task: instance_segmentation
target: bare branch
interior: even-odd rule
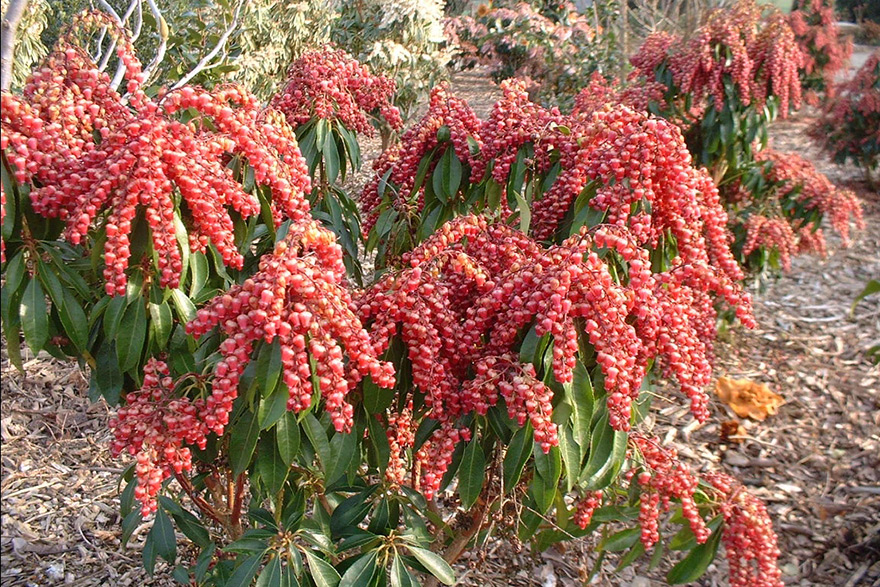
[[[229,38],[238,26],[241,9],[245,0],[239,0],[235,10],[233,18],[229,25],[213,49],[201,59],[197,65],[192,70],[173,85],[171,89],[176,89],[181,87],[187,83],[196,76],[199,72],[216,66],[222,63],[222,59],[215,63],[209,66],[209,62],[224,49]]]
[[[160,42],[153,59],[144,71],[144,78],[145,84],[156,72],[160,64],[164,59],[167,47],[167,42],[169,35],[168,26],[159,8],[154,0],[146,0],[150,8],[158,28],[160,38]]]
[[[15,37],[18,27],[27,5],[27,0],[10,0],[6,12],[3,16],[2,27],[2,40],[0,40],[0,89],[7,91],[10,89],[12,81],[12,73],[14,57]]]

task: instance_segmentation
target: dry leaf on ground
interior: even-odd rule
[[[771,391],[766,384],[762,384],[746,379],[739,379],[735,380],[727,377],[718,377],[715,390],[720,399],[730,406],[739,417],[749,417],[762,422],[767,416],[776,414],[779,408],[785,401],[783,397]]]

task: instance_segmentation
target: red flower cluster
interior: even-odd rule
[[[602,504],[603,495],[602,491],[593,491],[588,493],[586,497],[580,499],[576,502],[575,511],[573,518],[574,523],[578,525],[583,530],[591,523],[594,512]]]
[[[636,76],[653,81],[656,68],[665,64],[672,74],[673,82],[681,94],[690,94],[698,112],[705,98],[713,97],[715,108],[720,110],[725,100],[724,79],[729,78],[736,86],[740,101],[745,105],[754,104],[759,109],[771,95],[779,98],[781,116],[786,117],[790,105],[795,109],[800,106],[801,88],[797,73],[803,62],[803,56],[783,15],[776,13],[762,20],[762,8],[752,0],[742,0],[731,9],[714,11],[705,23],[688,42],[684,42],[666,33],[658,33],[649,37],[630,62],[637,68]]]
[[[676,449],[661,447],[658,439],[645,436],[641,434],[631,434],[630,440],[644,460],[644,468],[636,477],[641,492],[639,521],[642,529],[641,540],[646,549],[650,549],[659,539],[659,530],[658,523],[660,511],[659,506],[662,502],[663,510],[668,510],[671,498],[680,501],[683,515],[688,522],[699,544],[707,541],[711,533],[700,514],[693,497],[698,485],[697,479],[685,465],[678,461]]]
[[[708,292],[715,291],[739,307],[744,319],[749,322],[748,301],[722,271],[705,266],[682,265],[661,279],[651,274],[647,250],[638,246],[627,228],[603,225],[589,233],[586,228],[558,246],[545,247],[504,224],[488,224],[483,217],[467,216],[451,220],[403,259],[405,269],[387,274],[356,300],[360,315],[380,349],[388,348],[392,336],[400,335],[408,350],[414,385],[425,395],[426,415],[442,424],[422,450],[422,488],[429,496],[448,466],[449,442],[460,434],[457,420],[468,413],[484,414],[503,397],[510,416],[521,424],[531,421],[537,441],[545,451],[558,442],[556,426],[552,421],[552,392],[536,376],[534,365],[520,363],[517,357],[523,330],[534,324],[536,336],[551,335],[553,343],[552,372],[557,382],[571,382],[578,347],[575,320],[581,319],[603,374],[611,425],[618,430],[629,429],[631,404],[640,391],[648,360],[661,354],[691,397],[696,417],[705,419],[705,395],[697,386],[706,382],[711,374],[708,339],[714,335],[714,312]],[[628,282],[617,283],[597,250],[613,250],[627,267]]]
[[[221,434],[226,426],[241,375],[250,361],[254,343],[263,340],[268,345],[277,339],[281,344],[282,378],[289,391],[288,409],[298,412],[310,408],[315,378],[324,400],[324,409],[331,414],[334,426],[339,431],[351,430],[353,409],[345,397],[366,374],[380,387],[391,387],[394,382],[393,365],[379,361],[372,342],[353,311],[350,295],[344,286],[345,274],[341,249],[332,233],[309,220],[292,225],[287,236],[276,245],[274,252],[261,258],[258,272],[241,285],[232,288],[209,303],[186,328],[188,333],[199,337],[218,325],[226,337],[219,348],[223,358],[215,365],[212,395],[207,399],[204,420],[214,433]]]
[[[663,105],[666,88],[661,82],[631,79],[632,83],[622,84],[616,80],[608,80],[596,71],[591,78],[589,84],[580,91],[574,98],[573,116],[591,117],[593,113],[614,106],[626,106],[637,111],[647,111],[651,101]]]
[[[482,148],[481,131],[481,122],[464,100],[451,94],[446,83],[432,89],[428,110],[418,122],[404,133],[399,142],[381,154],[373,164],[373,174],[361,193],[360,204],[364,213],[363,230],[366,235],[374,225],[380,213],[380,206],[384,194],[378,190],[385,177],[389,188],[397,191],[392,203],[396,209],[418,215],[424,204],[423,189],[419,191],[417,199],[412,192],[419,165],[423,157],[434,149],[438,149],[434,162],[427,172],[432,171],[447,148],[453,148],[458,160],[472,168],[471,181],[477,180],[481,176],[478,158],[471,154],[469,141],[474,141],[478,148]],[[448,131],[448,137],[443,136]]]
[[[777,251],[784,271],[789,271],[791,267],[791,257],[797,254],[797,237],[788,220],[781,217],[769,217],[758,214],[754,214],[745,221],[746,238],[742,251],[743,256],[747,256],[759,248],[773,249]]]
[[[349,130],[371,136],[374,131],[369,119],[371,113],[376,110],[392,129],[398,130],[402,124],[401,114],[393,104],[395,83],[392,79],[370,73],[369,69],[342,50],[324,49],[305,53],[291,64],[284,87],[272,100],[271,106],[285,114],[290,125],[296,127],[316,118],[332,121],[338,121]]]
[[[98,69],[85,51],[74,46],[71,38],[65,38],[29,80],[21,97],[2,95],[3,146],[15,168],[18,182],[34,181],[30,196],[34,210],[43,216],[65,220],[65,238],[78,245],[95,226],[106,231],[104,276],[108,295],[124,294],[131,254],[130,232],[140,210],[149,225],[158,265],[160,285],[176,289],[182,268],[174,217],[183,213],[173,193],[177,187],[189,213],[183,217],[192,250],[202,250],[210,243],[216,247],[227,265],[240,268],[243,260],[236,247],[228,206],[247,218],[261,210],[258,198],[245,192],[225,163],[230,155],[241,155],[254,168],[257,181],[271,186],[276,223],[285,216],[298,220],[308,215],[308,203],[301,195],[309,190],[309,175],[292,133],[263,112],[255,99],[239,87],[222,87],[212,92],[186,87],[154,101],[142,90],[143,74],[130,44],[106,15],[88,13],[80,17],[81,24],[107,27],[117,35],[118,55],[126,66],[128,96],[124,98],[110,86],[110,78]],[[199,115],[188,123],[177,121],[172,114],[189,108]]]
[[[712,485],[722,499],[720,506],[724,519],[722,539],[726,549],[730,572],[730,587],[781,587],[783,584],[777,562],[780,552],[770,518],[765,505],[757,498],[751,494],[736,480],[728,475],[720,473],[705,474],[705,480]]]
[[[880,164],[880,50],[876,50],[868,59],[852,79],[836,87],[836,96],[828,102],[823,114],[811,130],[811,134],[833,155],[836,162],[850,159],[865,170],[869,180]]]
[[[111,445],[111,452],[114,457],[126,452],[137,457],[136,473],[138,481],[134,496],[142,504],[142,516],[146,517],[157,510],[156,496],[159,492],[163,481],[172,475],[192,470],[192,457],[190,449],[186,445],[194,445],[204,450],[209,430],[201,416],[205,406],[203,400],[190,401],[187,397],[177,397],[174,392],[177,383],[169,375],[169,370],[165,362],[150,358],[144,367],[144,377],[141,389],[126,395],[126,406],[119,408],[116,416],[109,421],[109,426],[115,435]]]
[[[858,229],[865,229],[865,223],[861,203],[851,190],[838,188],[823,174],[818,171],[811,162],[795,153],[783,153],[768,148],[756,153],[755,160],[769,162],[765,176],[769,181],[779,184],[778,195],[782,198],[800,189],[795,198],[808,209],[814,209],[829,219],[832,228],[841,236],[844,246],[850,246],[850,224],[851,218]],[[819,237],[824,241],[824,235]]]
[[[852,53],[853,48],[851,39],[840,39],[838,35],[833,0],[797,0],[793,11],[789,14],[788,21],[804,57],[804,62],[801,72],[802,85],[807,92],[804,98],[812,105],[817,106],[819,102],[818,92],[824,92],[828,98],[834,95],[836,74],[845,67]]]

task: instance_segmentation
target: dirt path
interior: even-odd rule
[[[779,532],[787,585],[877,586],[880,574],[880,371],[866,360],[863,349],[880,341],[880,300],[868,298],[850,315],[850,303],[869,278],[880,278],[880,197],[861,189],[869,230],[857,235],[854,247],[843,251],[832,244],[833,255],[826,261],[798,257],[791,272],[755,296],[759,328],[753,331],[735,330],[717,345],[717,374],[751,378],[768,384],[787,399],[779,414],[763,423],[744,423],[748,438],[741,444],[721,444],[717,423],[731,418],[724,407],[716,402],[712,422],[691,432],[692,449],[684,448],[683,455],[730,470],[768,502]],[[156,576],[150,580],[140,568],[140,550],[146,525],[126,548],[120,547],[116,497],[120,463],[108,455],[107,407],[88,403],[86,382],[74,367],[51,360],[29,360],[27,378],[13,371],[3,352],[2,368],[2,456],[0,538],[0,586],[51,585],[171,585],[170,570],[161,562]],[[477,586],[542,585],[546,587],[580,585],[578,577],[594,562],[587,541],[535,555],[499,539],[458,564],[460,584]],[[456,75],[452,89],[467,98],[480,116],[486,116],[499,91],[478,71]],[[804,141],[805,117],[773,126],[775,147],[799,152],[820,163],[824,159]],[[596,584],[648,586],[657,577],[636,566],[613,580],[603,574]],[[835,181],[857,187],[855,169],[820,165]],[[723,561],[718,560],[702,585],[725,585]],[[672,420],[684,416],[675,409],[663,410],[659,419]]]

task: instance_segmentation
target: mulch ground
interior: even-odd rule
[[[725,405],[715,401],[712,419],[702,427],[688,425],[686,410],[674,405],[658,409],[654,430],[679,445],[683,457],[712,469],[721,468],[735,475],[767,502],[779,534],[786,585],[880,586],[880,369],[869,362],[864,350],[880,342],[880,297],[867,298],[851,312],[851,303],[870,278],[880,278],[880,195],[868,191],[853,168],[831,166],[804,138],[810,113],[773,125],[773,147],[806,155],[837,183],[856,189],[864,203],[868,229],[855,235],[854,246],[845,250],[832,240],[829,259],[797,258],[790,272],[754,294],[758,329],[731,329],[716,346],[716,374],[748,378],[768,385],[787,400],[778,413],[763,422],[742,421],[746,433],[740,443],[721,442],[720,422],[734,418]],[[169,568],[161,561],[152,579],[140,568],[140,549],[148,524],[138,530],[127,547],[120,546],[117,483],[124,464],[109,457],[108,406],[87,401],[87,382],[75,366],[40,357],[28,359],[26,376],[14,371],[3,352],[0,476],[2,512],[0,519],[0,587],[56,585],[173,585]],[[578,585],[596,560],[588,540],[538,554],[496,539],[460,562],[456,571],[462,585],[541,585],[545,587]],[[499,93],[479,71],[456,75],[452,89],[469,100],[483,117]],[[594,585],[658,585],[662,575],[638,565],[612,577],[615,562],[604,563]],[[719,557],[700,585],[725,585],[725,562]]]

